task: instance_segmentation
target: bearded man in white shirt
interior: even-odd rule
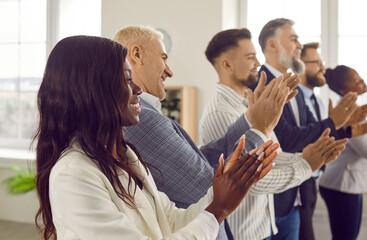
[[[222,136],[227,130],[228,126],[234,122],[248,107],[248,97],[251,102],[253,97],[252,93],[245,90],[258,81],[257,67],[260,65],[256,57],[256,51],[251,40],[251,34],[248,29],[232,29],[220,32],[214,36],[208,45],[205,53],[208,59],[212,64],[217,72],[219,77],[219,82],[217,85],[216,96],[209,102],[204,111],[200,124],[200,132],[202,144],[206,144]],[[315,144],[311,144],[301,153],[289,154],[291,153],[281,153],[276,159],[276,165],[263,180],[254,185],[247,196],[236,211],[228,218],[231,229],[235,239],[265,239],[278,232],[275,223],[273,199],[273,193],[277,193],[298,185],[310,177],[312,172],[320,167],[322,162],[329,161],[325,150],[318,147],[319,140]],[[259,84],[265,84],[265,74],[263,73]],[[271,138],[276,141],[276,136],[272,132]],[[293,92],[289,99],[297,93]],[[329,129],[323,134],[328,135]],[[249,96],[245,95],[249,92]]]

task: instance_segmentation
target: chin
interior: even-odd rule
[[[361,95],[367,92],[367,88],[363,89],[360,93],[357,94],[360,95]]]
[[[139,117],[138,117],[134,119],[130,119],[122,124],[124,125],[122,126],[126,127],[130,126],[137,125],[140,121]]]
[[[158,96],[155,97],[158,97],[160,101],[164,100],[166,96],[166,93],[163,89],[163,93],[162,91]]]
[[[326,83],[326,79],[324,78],[318,78],[319,81],[319,85],[318,86],[320,87],[325,85]]]

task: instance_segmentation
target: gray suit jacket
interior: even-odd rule
[[[141,99],[140,104],[141,108],[140,123],[126,128],[125,140],[135,145],[143,160],[149,164],[149,168],[159,190],[165,192],[170,199],[175,202],[177,207],[181,207],[186,208],[191,204],[196,202],[205,195],[208,189],[212,184],[211,182],[214,175],[214,170],[218,163],[220,154],[223,153],[225,158],[229,157],[240,137],[246,132],[246,151],[250,150],[261,145],[263,141],[256,133],[251,130],[243,115],[234,123],[230,126],[226,134],[220,138],[198,149],[195,144],[183,128],[178,124],[160,113],[145,101]],[[223,230],[221,227],[220,234]]]

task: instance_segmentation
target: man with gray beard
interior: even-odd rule
[[[303,93],[299,90],[297,96],[284,106],[283,113],[278,124],[274,130],[281,146],[283,151],[293,153],[300,152],[309,144],[315,142],[326,128],[330,128],[332,136],[339,139],[351,136],[351,133],[343,130],[343,128],[356,107],[355,101],[358,95],[352,94],[343,101],[343,105],[334,108],[330,108],[328,118],[317,122],[305,103]],[[261,68],[259,72],[264,71],[267,76],[267,83],[285,73],[290,69],[295,73],[303,74],[305,69],[305,65],[300,58],[302,47],[298,40],[298,36],[293,28],[294,22],[288,19],[280,18],[269,21],[262,29],[259,36],[259,43],[265,56],[266,62]],[[274,199],[276,222],[278,233],[271,239],[287,239],[291,240],[300,239],[313,239],[308,236],[300,236],[300,213],[299,209],[307,206],[306,198],[307,192],[305,186],[307,181],[299,187],[296,187],[279,194],[275,194]]]

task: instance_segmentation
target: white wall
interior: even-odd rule
[[[204,53],[206,47],[211,38],[218,32],[222,30],[224,22],[226,27],[232,27],[229,25],[236,23],[233,19],[229,21],[223,21],[222,16],[229,16],[234,15],[230,11],[238,11],[234,8],[224,8],[222,2],[227,0],[156,0],[152,1],[148,0],[137,0],[133,1],[129,0],[102,0],[102,17],[101,32],[103,37],[112,38],[115,32],[123,26],[132,25],[148,25],[166,30],[171,36],[173,43],[173,47],[169,56],[169,64],[174,73],[173,78],[166,81],[166,86],[193,86],[197,87],[197,123],[199,122],[203,109],[205,105],[213,95],[215,90],[215,84],[218,80],[215,70],[206,59]],[[237,0],[231,0],[234,5]]]

